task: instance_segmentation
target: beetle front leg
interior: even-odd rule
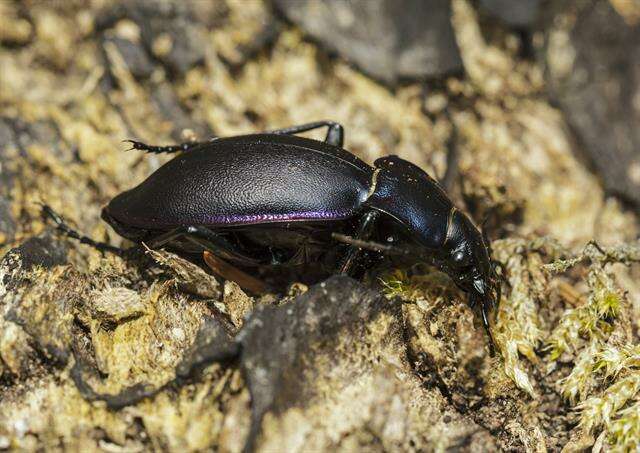
[[[372,210],[364,214],[361,219],[357,230],[354,236],[354,240],[366,240],[372,233],[376,220],[379,216],[379,212]],[[347,274],[351,271],[356,260],[361,253],[362,249],[354,246],[350,246],[342,261],[337,271],[341,274]]]

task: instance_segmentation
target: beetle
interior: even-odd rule
[[[403,262],[429,261],[448,274],[469,297],[470,306],[480,302],[483,322],[491,341],[489,314],[499,301],[500,291],[487,242],[479,230],[463,212],[456,208],[439,183],[416,165],[393,155],[379,158],[370,166],[343,148],[344,132],[342,125],[331,121],[320,121],[262,133],[219,138],[170,146],[154,146],[128,139],[133,149],[154,153],[181,153],[158,169],[139,185],[116,196],[102,209],[102,217],[120,235],[136,243],[144,242],[149,248],[170,247],[184,254],[201,257],[217,273],[256,293],[267,290],[263,277],[269,272],[282,276],[284,270],[307,267],[307,275],[334,273],[355,274],[365,254],[376,255]],[[103,250],[116,251],[115,247],[94,241],[72,230],[48,207],[45,212],[69,235]],[[328,128],[325,141],[312,140],[296,134],[324,127]]]

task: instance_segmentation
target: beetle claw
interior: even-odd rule
[[[130,145],[132,146],[125,151],[138,150],[143,150],[144,148],[143,143],[128,139],[121,142],[126,143],[132,144]]]

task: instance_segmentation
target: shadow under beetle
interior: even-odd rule
[[[102,218],[122,236],[135,242],[143,242],[152,249],[166,246],[206,262],[214,271],[255,293],[268,290],[262,276],[269,272],[282,275],[283,270],[304,267],[308,275],[353,274],[363,265],[363,255],[371,254],[406,263],[427,261],[445,271],[468,296],[472,306],[480,302],[484,325],[490,337],[489,312],[499,303],[500,287],[491,259],[488,244],[469,218],[455,207],[440,185],[419,167],[396,156],[381,157],[371,167],[343,148],[343,127],[335,122],[321,121],[263,133],[222,138],[162,147],[131,141],[132,148],[152,153],[183,152],[161,167],[138,186],[115,197],[102,211]],[[115,247],[94,241],[73,231],[49,207],[44,210],[69,235],[102,250],[117,251]],[[294,135],[327,126],[328,132],[323,142]]]

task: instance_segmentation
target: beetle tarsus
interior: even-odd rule
[[[90,246],[101,252],[105,252],[114,253],[120,255],[124,254],[125,250],[107,243],[94,240],[87,236],[81,234],[67,225],[63,217],[56,212],[49,206],[45,203],[41,204],[42,210],[41,210],[43,217],[50,219],[55,223],[57,229],[67,236],[79,241],[79,242]]]
[[[149,153],[157,154],[181,152],[186,152],[198,146],[208,143],[209,142],[202,142],[196,141],[186,142],[175,145],[159,146],[146,144],[142,142],[131,140],[125,140],[123,141],[132,145],[128,150],[138,150],[143,151]]]

